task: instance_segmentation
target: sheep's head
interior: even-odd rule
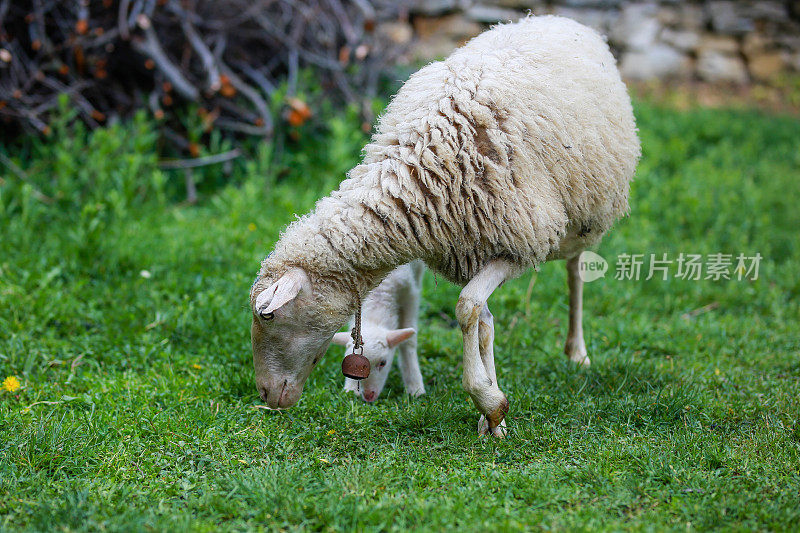
[[[399,344],[411,338],[415,333],[414,328],[408,328],[392,330],[369,324],[364,324],[362,329],[363,353],[370,362],[370,375],[359,382],[346,377],[345,389],[356,393],[360,392],[362,399],[371,403],[377,399],[385,385],[393,360],[396,348]],[[346,346],[346,352],[351,353],[353,349],[353,340],[350,332],[340,332],[333,335],[333,343],[342,346]]]
[[[337,305],[339,298],[322,290],[315,291],[307,274],[300,268],[292,268],[275,280],[266,276],[257,280],[251,292],[251,306],[253,313],[251,337],[257,388],[262,399],[272,408],[290,407],[298,401],[306,380],[325,352],[334,333],[347,318],[346,305]]]

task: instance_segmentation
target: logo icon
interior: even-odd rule
[[[604,277],[608,269],[608,263],[603,257],[596,253],[591,251],[585,251],[580,254],[579,261],[579,276],[582,281],[588,283]]]

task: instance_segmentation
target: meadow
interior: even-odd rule
[[[640,100],[635,107],[644,152],[632,190],[630,217],[620,221],[596,251],[611,263],[606,276],[585,287],[585,328],[591,368],[575,369],[562,354],[567,322],[566,278],[562,262],[546,264],[499,289],[489,302],[496,321],[498,378],[511,403],[508,439],[478,438],[477,415],[461,385],[461,338],[453,313],[459,289],[428,272],[421,311],[420,358],[428,395],[409,400],[395,371],[378,403],[366,404],[342,391],[341,348],[332,347],[310,378],[298,406],[282,412],[266,411],[255,390],[249,336],[248,291],[260,263],[286,224],[334,187],[357,160],[365,139],[352,112],[335,112],[300,140],[254,146],[225,183],[218,166],[199,172],[200,203],[181,203],[182,173],[158,169],[158,142],[145,116],[89,133],[72,123],[67,109],[48,140],[13,143],[0,150],[17,168],[3,167],[0,185],[0,382],[0,492],[0,531],[441,530],[766,530],[794,530],[800,518],[800,208],[800,119],[744,109],[672,109]],[[758,277],[688,280],[676,276],[679,254],[730,254],[761,255]],[[615,260],[622,254],[645,254],[642,280],[615,280]],[[667,276],[646,277],[650,254],[673,260]],[[211,154],[229,147],[213,134],[206,148]]]

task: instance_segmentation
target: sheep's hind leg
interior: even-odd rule
[[[488,299],[494,290],[518,271],[518,267],[506,260],[494,260],[485,266],[462,290],[456,308],[456,314],[462,330],[464,350],[462,383],[476,407],[485,417],[488,433],[501,437],[506,433],[501,425],[509,406],[508,402],[503,392],[498,387],[494,373],[493,355],[487,350],[483,354],[481,348],[480,329],[481,315]],[[484,325],[485,339],[489,339],[489,329]],[[491,365],[486,364],[491,358]]]
[[[489,378],[495,383],[497,383],[496,371],[494,361],[493,342],[494,344],[494,322],[493,317],[486,303],[483,307],[479,320],[479,345],[481,358]],[[506,433],[506,423],[503,419],[499,425],[492,430],[489,429],[489,424],[485,416],[481,415],[478,424],[478,431],[479,435],[487,435],[491,434],[498,437],[504,437]]]
[[[570,360],[581,366],[590,366],[590,360],[588,357],[583,334],[582,323],[582,297],[583,281],[579,276],[580,260],[578,255],[566,261],[569,291],[569,325],[567,338],[564,351]]]

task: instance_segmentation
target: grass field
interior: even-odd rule
[[[613,262],[607,277],[585,286],[585,326],[592,365],[588,370],[573,369],[562,354],[567,314],[564,263],[544,264],[530,290],[531,274],[506,285],[489,300],[496,318],[498,377],[511,402],[509,438],[501,441],[476,437],[477,414],[460,386],[460,333],[453,320],[458,288],[426,275],[419,352],[428,395],[410,401],[395,373],[378,403],[366,405],[342,392],[341,349],[333,348],[311,376],[299,405],[285,412],[265,412],[255,390],[249,339],[248,291],[261,259],[275,241],[281,228],[334,186],[357,157],[363,137],[343,119],[332,122],[315,144],[272,155],[268,146],[242,168],[237,187],[207,189],[199,206],[183,206],[169,200],[182,176],[155,172],[155,144],[144,121],[93,135],[58,132],[51,146],[7,152],[27,173],[27,185],[3,169],[0,202],[0,380],[15,375],[0,392],[0,530],[406,530],[529,530],[796,529],[800,515],[800,208],[800,120],[741,110],[673,111],[641,102],[636,109],[644,152],[632,193],[632,213],[606,237],[598,252]],[[763,255],[757,281],[678,280],[674,263],[668,280],[614,280],[613,257],[623,253],[678,257],[679,253]]]

